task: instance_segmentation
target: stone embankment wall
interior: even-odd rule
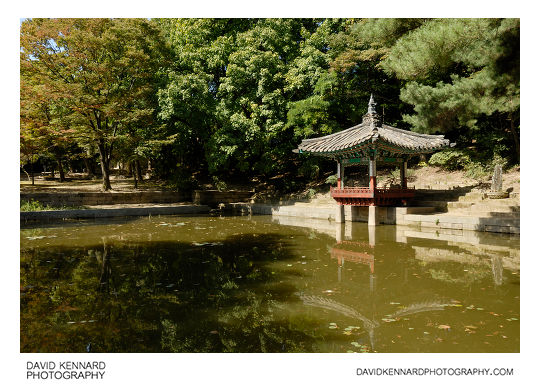
[[[59,210],[43,211],[38,211],[20,212],[20,217],[21,221],[49,221],[71,219],[92,219],[112,217],[143,216],[176,215],[184,215],[207,214],[211,209],[205,205],[181,205],[159,206],[154,206],[150,205],[146,207],[113,208],[93,209]]]
[[[21,193],[20,196],[21,201],[35,200],[47,205],[56,206],[79,206],[102,205],[127,204],[154,203],[168,203],[187,202],[191,201],[191,195],[187,193],[160,191],[153,192],[149,191],[143,191],[141,192],[82,192],[66,193],[62,192],[54,193]]]
[[[197,205],[208,205],[212,207],[216,207],[220,204],[224,204],[250,201],[255,192],[251,191],[236,191],[200,190],[194,190],[192,197],[193,203]]]
[[[458,232],[467,231],[475,231],[516,234],[520,234],[520,222],[519,217],[490,216],[478,216],[456,215],[448,213],[433,214],[433,207],[377,207],[376,215],[378,224],[405,225],[424,228],[447,229]],[[236,205],[247,205],[246,209],[253,214],[263,214],[277,216],[286,216],[328,220],[335,221],[336,207],[316,207],[305,205],[297,205],[245,204]],[[345,206],[345,221],[368,222],[368,208]]]
[[[317,207],[306,205],[289,205],[253,204],[250,211],[254,214],[263,214],[279,216],[287,216],[308,218],[329,220],[334,221],[336,213],[336,206]],[[379,224],[396,224],[397,221],[402,221],[404,214],[416,214],[431,213],[434,208],[416,207],[377,207],[377,219]],[[362,222],[368,222],[368,207],[357,207],[344,205],[345,221]]]

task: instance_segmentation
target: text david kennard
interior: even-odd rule
[[[27,373],[26,378],[31,379],[104,379],[106,364],[102,361],[53,361],[39,362],[27,361],[27,365],[26,367]]]

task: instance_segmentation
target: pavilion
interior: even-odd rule
[[[407,187],[406,173],[407,161],[414,155],[431,153],[453,145],[441,135],[434,135],[422,134],[400,129],[384,124],[375,109],[376,104],[371,94],[367,112],[363,117],[362,123],[339,132],[318,138],[304,139],[294,152],[301,153],[308,153],[333,159],[337,161],[337,188],[331,188],[331,195],[336,201],[338,205],[336,217],[336,222],[344,222],[344,205],[369,206],[369,219],[368,224],[375,225],[376,206],[393,206],[406,205],[408,201],[414,197],[415,190]],[[395,164],[400,165],[400,186],[387,188],[377,187],[376,174],[376,163]],[[369,165],[369,187],[344,187],[344,167],[354,165]]]

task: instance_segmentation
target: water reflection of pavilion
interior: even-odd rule
[[[428,232],[406,227],[368,227],[361,224],[334,224],[327,221],[280,217],[277,219],[281,224],[307,227],[335,237],[335,242],[329,249],[331,259],[337,263],[337,281],[341,283],[344,266],[351,264],[369,266],[369,292],[358,296],[363,300],[356,305],[344,304],[350,302],[313,294],[301,293],[300,298],[305,306],[313,307],[332,311],[361,322],[369,336],[371,348],[375,350],[376,343],[375,332],[381,325],[380,321],[408,316],[420,313],[444,310],[449,304],[435,294],[430,298],[415,302],[403,302],[399,310],[385,315],[382,319],[376,309],[377,290],[376,286],[377,236],[385,243],[397,243],[403,245],[407,254],[415,259],[432,263],[443,262],[457,262],[482,266],[488,264],[493,276],[493,282],[497,287],[503,283],[503,268],[519,272],[519,250],[513,246],[512,240],[492,238],[487,238],[483,235],[458,232],[444,234]],[[406,280],[407,273],[405,268],[404,280]]]
[[[346,263],[365,265],[369,267],[369,296],[359,306],[364,309],[364,314],[356,308],[333,299],[317,295],[301,294],[300,298],[306,306],[314,307],[333,311],[347,317],[361,322],[369,337],[371,349],[375,351],[376,341],[376,329],[381,325],[379,320],[386,320],[426,312],[444,310],[446,305],[443,301],[436,299],[409,304],[382,319],[377,316],[376,301],[377,294],[375,269],[376,239],[375,227],[368,227],[368,241],[352,240],[344,239],[346,228],[336,223],[335,230],[336,243],[330,250],[330,258],[336,260],[338,265],[338,282],[342,282],[342,270]]]
[[[516,236],[500,235],[485,232],[445,229],[421,229],[405,226],[369,227],[364,224],[348,222],[344,224],[336,224],[326,220],[310,219],[281,216],[273,219],[281,224],[286,225],[308,228],[335,238],[336,242],[331,248],[339,266],[343,267],[346,261],[369,264],[374,274],[376,259],[375,247],[377,238],[383,239],[385,243],[396,243],[407,247],[410,255],[416,259],[429,263],[442,262],[451,262],[471,264],[477,266],[488,266],[492,272],[494,285],[502,285],[504,269],[514,272],[520,272],[520,251]],[[373,269],[370,265],[373,260]],[[353,243],[359,243],[353,247]]]

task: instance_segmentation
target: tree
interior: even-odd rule
[[[21,24],[21,67],[36,74],[49,91],[51,100],[64,106],[69,113],[63,118],[63,127],[67,129],[71,138],[94,144],[98,149],[103,177],[103,190],[111,189],[109,169],[118,136],[126,132],[128,126],[147,119],[153,115],[154,109],[148,105],[141,106],[140,101],[152,99],[152,82],[163,62],[165,47],[159,29],[145,19],[30,19]]]
[[[291,65],[300,52],[300,42],[304,40],[306,35],[316,29],[315,20],[290,19],[268,19],[257,21],[252,28],[245,32],[238,34],[234,51],[230,54],[225,77],[219,87],[217,113],[220,125],[210,140],[207,155],[210,170],[228,169],[233,168],[245,173],[267,173],[279,171],[291,157],[291,151],[294,145],[287,126],[287,104],[290,97],[287,89],[286,76]]]
[[[62,162],[68,153],[76,152],[77,148],[69,139],[59,123],[61,119],[66,113],[65,109],[50,100],[50,92],[47,86],[39,83],[39,78],[36,78],[32,72],[26,71],[21,71],[21,93],[20,97],[21,129],[21,154],[25,159],[24,161],[33,163],[34,156],[38,155],[53,159],[57,164],[61,183],[65,180],[64,175]],[[34,182],[32,172],[32,184]]]
[[[519,113],[519,19],[433,19],[425,22],[418,28],[397,40],[381,63],[381,68],[407,82],[401,93],[401,100],[414,106],[414,114],[403,117],[416,131],[427,132],[468,132],[469,141],[476,137],[474,132],[497,131],[500,116],[505,116],[508,123],[498,135],[509,137],[505,132],[509,132],[516,154],[519,160],[519,135],[517,130]],[[484,122],[490,122],[489,128],[482,127]],[[492,142],[484,144],[490,148]]]
[[[463,148],[475,143],[489,156],[503,151],[507,147],[513,147],[519,158],[519,19],[363,19],[356,22],[347,30],[335,36],[334,44],[337,55],[331,65],[338,72],[358,72],[357,76],[371,78],[380,90],[374,94],[391,100],[387,111],[393,111],[391,121],[400,126],[427,133],[445,133],[452,141],[456,140]]]

